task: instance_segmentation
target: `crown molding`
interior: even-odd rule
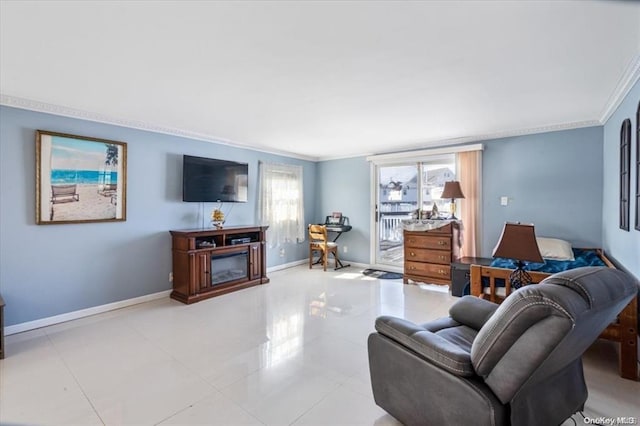
[[[468,138],[451,139],[452,143],[467,143],[471,142],[505,138],[512,137],[553,132],[582,128],[598,126],[602,126],[602,123],[596,119],[588,120],[574,122],[553,124],[531,128],[491,133]]]
[[[417,150],[445,147],[450,147],[484,141],[512,137],[552,132],[598,126],[603,126],[600,121],[595,119],[582,121],[549,125],[526,129],[514,130],[483,134],[468,136],[458,138],[442,139],[427,141],[411,145],[405,145],[397,148],[392,151],[366,153],[357,155],[345,156],[339,157],[335,156],[327,157],[320,157],[317,161],[326,161],[353,158],[354,157],[364,157],[382,155],[389,155],[407,153]]]
[[[314,162],[336,160],[402,152],[420,149],[450,146],[503,138],[597,126],[604,125],[601,120],[589,120],[576,122],[555,124],[526,129],[514,130],[455,138],[424,141],[414,144],[407,144],[396,148],[392,151],[378,152],[372,152],[346,156],[331,156],[311,157],[278,150],[269,150],[218,138],[209,135],[137,121],[118,118],[106,115],[9,95],[0,93],[0,105],[78,119],[125,127],[186,138],[201,141],[219,144],[296,159]],[[636,61],[635,79],[640,75],[637,65],[640,65],[640,61]],[[630,84],[624,93],[625,95],[633,84]]]
[[[309,161],[318,161],[317,157],[305,156],[284,151],[263,149],[253,146],[236,142],[197,132],[174,128],[133,120],[129,120],[98,113],[33,100],[0,93],[0,105],[21,109],[78,119],[113,125],[168,135],[224,145],[292,158]]]
[[[613,92],[609,98],[601,115],[600,122],[603,126],[613,114],[630,91],[634,85],[640,78],[640,54],[637,54],[630,62],[622,76],[620,78]]]

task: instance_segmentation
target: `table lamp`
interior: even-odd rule
[[[445,183],[444,188],[440,198],[451,198],[451,203],[450,208],[451,214],[450,219],[456,220],[455,213],[456,208],[455,199],[465,198],[462,192],[459,181],[449,181]]]
[[[516,260],[516,269],[511,273],[509,277],[512,287],[517,289],[532,282],[531,276],[524,270],[525,262],[532,262],[543,263],[544,261],[539,250],[536,239],[533,225],[529,224],[511,223],[507,222],[504,226],[499,242],[493,253],[493,257],[499,257],[512,259]]]

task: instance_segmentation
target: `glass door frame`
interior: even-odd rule
[[[378,263],[379,228],[378,224],[379,214],[378,207],[380,204],[378,187],[379,189],[379,167],[390,166],[399,166],[417,164],[419,176],[420,185],[418,193],[418,206],[422,207],[423,199],[422,181],[423,171],[422,163],[431,160],[435,156],[455,154],[466,151],[483,150],[483,144],[471,144],[452,147],[438,148],[407,152],[369,156],[366,160],[370,162],[370,210],[371,214],[370,221],[370,265],[374,268],[378,268],[395,272],[403,272],[404,265],[391,266],[387,264]]]
[[[385,212],[383,212],[381,206],[383,202],[380,198],[380,190],[382,182],[380,182],[380,172],[381,168],[390,167],[410,167],[415,166],[416,170],[418,186],[416,193],[417,197],[415,209],[422,205],[422,192],[420,188],[420,182],[422,174],[422,163],[413,161],[404,161],[399,163],[379,164],[372,164],[372,191],[374,203],[372,222],[373,224],[371,237],[371,246],[372,250],[371,257],[371,262],[374,267],[395,272],[403,272],[403,264],[394,264],[384,262],[380,255],[381,251],[380,242],[381,244],[381,230],[380,221]],[[408,211],[407,217],[411,214]]]

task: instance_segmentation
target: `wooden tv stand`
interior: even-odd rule
[[[215,229],[172,230],[173,288],[170,298],[189,304],[205,299],[252,286],[268,283],[269,279],[266,275],[266,246],[265,233],[268,226],[237,226]]]

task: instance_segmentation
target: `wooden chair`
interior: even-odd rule
[[[51,185],[52,194],[51,199],[51,203],[54,204],[60,203],[69,202],[79,201],[79,194],[77,191],[77,184],[70,184],[68,185]]]
[[[313,264],[322,263],[324,271],[326,270],[330,252],[334,256],[334,260],[337,270],[338,260],[338,245],[334,242],[328,241],[327,230],[325,225],[309,225],[309,237],[310,241],[309,246],[309,268],[312,268]],[[316,251],[320,252],[320,257],[317,262],[313,263],[313,253]]]

